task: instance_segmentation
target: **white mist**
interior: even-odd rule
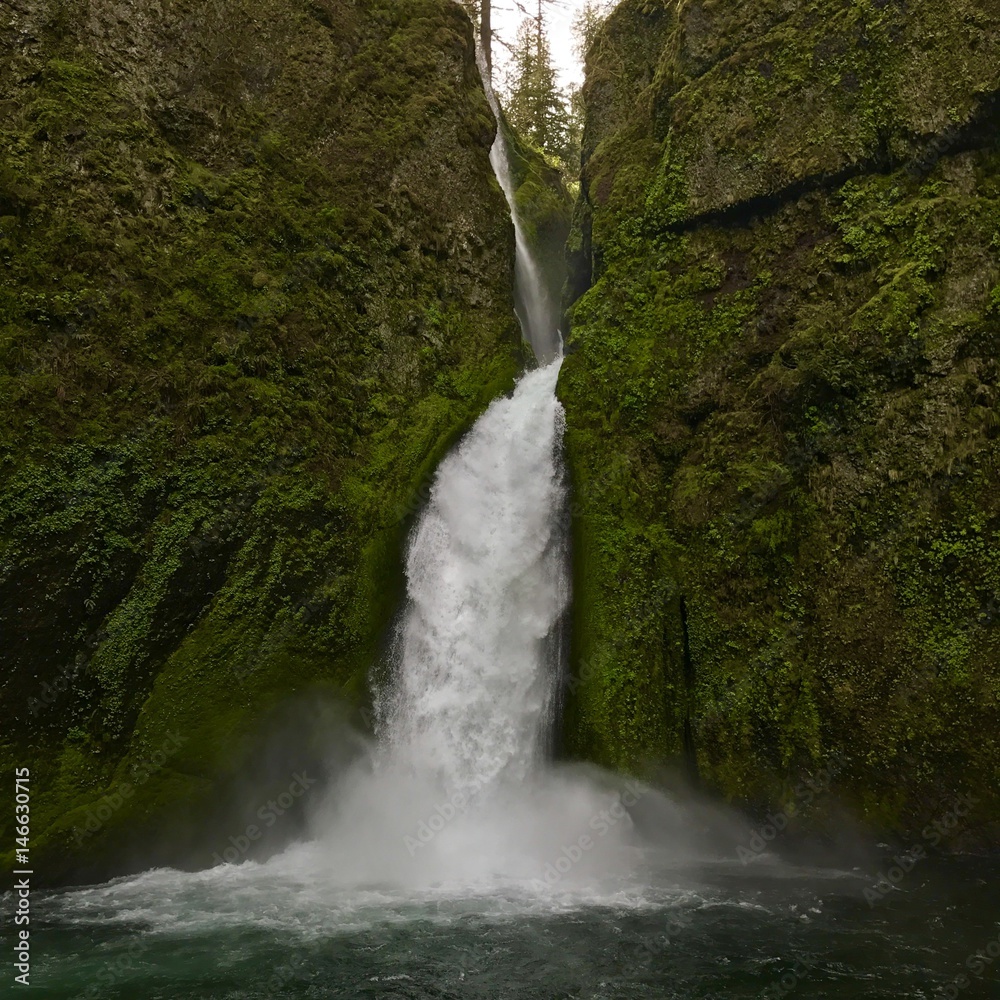
[[[378,744],[369,760],[335,789],[316,823],[315,859],[322,867],[344,873],[354,885],[470,888],[492,883],[532,882],[539,890],[576,882],[595,869],[620,868],[630,821],[614,793],[575,773],[554,771],[547,759],[561,668],[555,634],[569,599],[563,480],[560,458],[564,411],[554,395],[560,360],[522,376],[511,398],[496,400],[439,468],[428,504],[412,534],[407,559],[407,605],[398,631],[393,678],[378,697]]]

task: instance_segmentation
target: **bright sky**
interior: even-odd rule
[[[561,86],[567,89],[572,85],[577,85],[583,82],[583,67],[578,61],[574,50],[575,40],[572,30],[572,24],[577,12],[584,4],[584,0],[553,0],[545,3],[545,15],[553,58],[559,72]],[[518,5],[517,0],[493,0],[493,24],[495,33],[509,45],[514,43],[518,27],[526,15]],[[507,51],[495,40],[494,52],[497,74],[496,79],[501,80],[504,67],[507,60]],[[531,11],[537,11],[537,0],[520,0],[521,5]]]

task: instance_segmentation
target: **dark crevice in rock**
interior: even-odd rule
[[[683,676],[685,691],[685,711],[683,729],[683,752],[685,775],[692,784],[698,785],[699,777],[691,714],[695,677],[695,671],[691,652],[686,599],[682,594],[679,607],[682,632]]]
[[[580,248],[568,249],[566,254],[567,260],[567,276],[564,297],[564,308],[568,309],[591,288],[593,281],[592,221],[588,205],[584,210],[580,224]],[[564,320],[564,327],[568,328],[568,321]]]

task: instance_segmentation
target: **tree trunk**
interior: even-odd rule
[[[489,81],[492,81],[492,37],[491,14],[491,0],[481,0],[481,42],[485,58]]]

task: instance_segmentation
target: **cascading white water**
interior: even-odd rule
[[[540,759],[549,727],[559,666],[550,655],[552,634],[569,598],[565,551],[560,538],[563,489],[558,457],[564,417],[554,393],[559,361],[525,375],[511,398],[495,401],[462,442],[442,463],[427,507],[412,537],[407,561],[408,605],[401,630],[399,674],[383,713],[385,746],[393,759],[431,769],[448,792],[479,790],[504,778],[520,782]]]
[[[452,899],[462,920],[468,899],[496,914],[551,912],[591,904],[645,908],[646,885],[631,876],[637,853],[627,806],[641,798],[656,827],[670,836],[672,857],[679,858],[689,825],[674,804],[633,784],[626,800],[620,780],[591,768],[557,766],[545,760],[560,673],[557,631],[569,598],[561,446],[564,414],[554,392],[561,363],[561,340],[513,204],[511,176],[502,134],[497,137],[492,161],[512,209],[517,237],[517,280],[523,330],[543,366],[522,376],[511,397],[495,401],[438,469],[428,504],[411,537],[406,566],[408,601],[398,631],[392,680],[379,694],[378,745],[360,747],[336,770],[336,781],[309,803],[310,836],[264,862],[225,863],[204,872],[155,871],[66,897],[67,905],[89,915],[95,904],[115,907],[128,926],[141,918],[174,933],[180,921],[198,932],[224,924],[289,928],[308,937],[419,914],[441,914],[441,901]],[[250,825],[219,847],[242,851],[263,812],[257,810]]]
[[[630,821],[611,776],[556,766],[547,760],[561,673],[559,633],[569,594],[564,478],[560,459],[565,416],[555,393],[562,357],[556,315],[519,223],[504,135],[499,130],[490,158],[510,206],[516,234],[516,296],[522,328],[541,366],[521,376],[511,397],[495,400],[437,470],[429,500],[411,535],[406,561],[407,601],[396,632],[390,675],[376,692],[377,744],[337,780],[311,819],[314,839],[273,860],[271,869],[319,872],[351,891],[390,887],[412,894],[443,888],[461,893],[528,887],[531,894],[573,891],[597,873],[621,872],[628,865]],[[501,113],[484,74],[487,94],[499,122]]]
[[[408,603],[398,639],[398,670],[392,689],[380,693],[380,736],[391,767],[403,761],[432,775],[448,793],[481,791],[504,779],[521,782],[540,761],[550,728],[559,668],[554,632],[568,600],[567,552],[560,536],[564,495],[559,452],[565,418],[554,392],[560,366],[560,338],[546,304],[546,294],[518,219],[505,140],[499,128],[490,159],[508,200],[515,229],[517,298],[526,311],[521,326],[544,367],[523,376],[511,398],[495,401],[439,469],[429,502],[411,538],[407,561]],[[484,72],[485,90],[499,124],[501,111]]]
[[[524,230],[517,214],[508,149],[502,133],[499,133],[491,151],[491,163],[510,207],[515,233],[515,281],[518,317],[523,331],[540,363],[549,363],[561,353],[561,342],[557,322],[557,310],[545,288],[539,268],[530,250]]]
[[[226,862],[198,873],[158,869],[96,887],[60,893],[45,901],[51,925],[73,927],[80,945],[64,951],[62,977],[71,982],[88,960],[94,979],[136,996],[173,986],[159,968],[183,957],[177,988],[190,996],[193,983],[212,983],[216,995],[369,996],[632,995],[631,972],[646,959],[664,962],[683,913],[716,912],[729,901],[715,892],[696,892],[675,877],[678,859],[699,859],[704,831],[672,803],[650,790],[591,768],[560,766],[545,760],[560,672],[558,632],[569,594],[560,449],[564,414],[555,394],[561,343],[515,215],[519,294],[524,332],[543,366],[521,377],[511,397],[495,401],[438,469],[428,504],[412,534],[406,563],[408,603],[398,628],[393,678],[379,694],[379,743],[348,735],[330,766],[334,782],[308,802],[311,835],[261,863],[242,857],[253,840],[288,809],[281,794],[246,815],[250,822],[219,839]],[[647,826],[670,840],[669,856],[647,855],[627,811],[641,800]],[[494,163],[509,198],[511,183],[501,137],[494,148]],[[543,963],[568,964],[570,979],[546,971],[543,990],[536,970]],[[215,955],[219,968],[200,975],[189,956]],[[602,947],[616,973],[609,978],[592,954]],[[159,953],[161,967],[142,968]]]

